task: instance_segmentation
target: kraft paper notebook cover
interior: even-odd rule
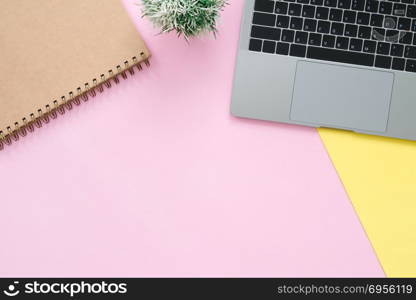
[[[111,87],[111,83],[119,83],[119,78],[124,78],[141,68],[141,63],[148,64],[149,52],[120,1],[116,0],[44,0],[40,1],[26,0],[1,1],[0,17],[0,151],[6,144],[10,144],[63,113],[84,101],[102,91],[104,87]]]

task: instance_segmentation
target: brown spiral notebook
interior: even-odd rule
[[[84,101],[123,79],[141,69],[143,63],[147,65],[150,54],[143,41],[130,19],[120,0],[11,0],[1,2],[0,11],[0,149],[18,140]]]

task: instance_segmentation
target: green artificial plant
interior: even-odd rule
[[[222,10],[227,3],[227,0],[142,0],[143,4],[143,16],[149,18],[157,27],[161,29],[161,33],[165,33],[173,31],[177,32],[178,36],[184,36],[186,40],[208,33],[212,33],[215,35],[217,31],[216,24]]]

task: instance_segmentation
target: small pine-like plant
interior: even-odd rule
[[[160,28],[162,33],[176,31],[179,36],[184,36],[186,40],[208,33],[213,33],[214,37],[217,31],[216,24],[222,10],[227,3],[227,0],[143,0],[143,16],[149,18],[156,26]]]

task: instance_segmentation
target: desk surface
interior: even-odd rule
[[[1,200],[0,205],[0,276],[384,276],[382,269],[316,131],[308,128],[237,119],[229,115],[229,104],[242,5],[243,1],[233,1],[224,13],[218,39],[207,38],[187,44],[173,35],[159,36],[148,22],[137,18],[140,14],[133,0],[124,2],[153,53],[152,67],[128,80],[0,153]]]

